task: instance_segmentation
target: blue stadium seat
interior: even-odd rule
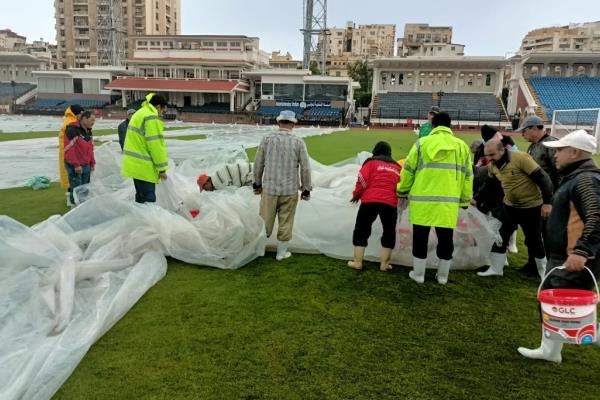
[[[28,92],[36,87],[36,85],[27,83],[16,83],[14,89],[14,96],[19,97]],[[0,97],[4,97],[13,98],[13,88],[10,82],[0,82]]]
[[[583,109],[590,108],[600,108],[600,77],[530,77],[531,88],[535,91],[543,109],[549,119],[552,119],[553,111],[558,110]],[[595,123],[596,113],[592,112],[582,112],[561,116],[562,123],[568,122],[577,123]],[[572,118],[574,121],[567,121],[563,118]]]
[[[497,100],[494,94],[478,93],[445,93],[441,100],[441,109],[448,112],[453,120],[496,121],[502,117],[499,113]],[[387,92],[379,95],[379,117],[391,119],[419,118],[423,119],[427,117],[428,112],[433,105],[437,105],[433,98],[431,93],[399,92]]]

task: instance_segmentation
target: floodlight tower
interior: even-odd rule
[[[322,75],[326,75],[327,39],[327,0],[303,0],[303,29],[301,29],[304,39],[303,68],[308,70],[310,66],[311,55],[317,60],[319,60],[319,68]]]
[[[97,0],[97,24],[96,28],[97,36],[98,65],[105,65],[118,66],[122,65],[125,58],[125,54],[127,31],[123,15],[121,0]]]

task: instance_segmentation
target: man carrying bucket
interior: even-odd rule
[[[594,279],[586,267],[594,274],[596,278],[600,276],[600,170],[591,158],[597,149],[596,139],[584,130],[576,130],[557,141],[543,142],[544,146],[556,149],[555,161],[561,179],[553,200],[553,206],[547,225],[547,249],[549,256],[547,274],[540,289],[580,289],[580,291],[571,291],[570,304],[581,305],[583,300],[589,299],[593,310],[597,301],[595,293],[587,291],[595,289]],[[551,329],[543,333],[540,347],[536,349],[528,349],[521,347],[517,350],[524,356],[533,359],[540,359],[559,363],[562,359],[561,354],[563,342],[568,340],[557,340]],[[543,309],[542,316],[544,323],[552,323],[553,315],[549,315]],[[594,317],[592,328],[589,333],[588,342],[597,335]],[[539,296],[541,301],[546,303],[543,297],[554,293],[542,291]],[[570,332],[559,330],[557,333],[568,339]],[[551,270],[564,265],[564,269]],[[586,341],[575,340],[576,343],[586,343]]]

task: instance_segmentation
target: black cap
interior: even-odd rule
[[[72,113],[77,116],[78,115],[85,111],[83,107],[77,104],[74,104],[70,106],[70,108]]]
[[[495,136],[498,131],[498,130],[488,125],[483,125],[481,128],[481,135],[482,139],[486,142],[490,140]]]

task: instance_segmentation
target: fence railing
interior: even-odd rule
[[[494,112],[487,109],[464,109],[460,108],[454,109],[449,109],[445,108],[441,111],[447,112],[451,117],[453,124],[458,124],[466,122],[481,124],[486,124],[493,123],[498,125],[509,122],[500,112]],[[412,108],[402,107],[392,110],[388,107],[380,108],[379,111],[378,119],[412,120],[415,124],[426,120],[431,107],[420,107]]]

